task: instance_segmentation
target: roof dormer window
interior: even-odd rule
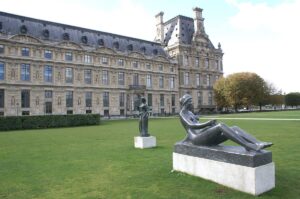
[[[63,40],[64,40],[68,41],[70,38],[68,33],[63,33]]]
[[[23,24],[20,28],[21,35],[22,34],[26,34],[27,32],[27,27],[24,25]]]

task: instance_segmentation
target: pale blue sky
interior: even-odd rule
[[[54,0],[50,1],[34,0],[0,0],[0,10],[6,12],[62,23],[139,38],[152,41],[155,36],[155,20],[154,15],[161,11],[164,11],[164,21],[179,15],[194,17],[192,8],[197,6],[202,8],[206,32],[215,46],[220,42],[224,53],[224,71],[226,75],[236,72],[240,72],[244,71],[255,72],[266,80],[274,84],[278,89],[282,89],[285,92],[300,91],[300,66],[298,61],[300,41],[300,26],[297,22],[300,18],[300,0],[184,0],[83,0]]]

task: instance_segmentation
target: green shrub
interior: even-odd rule
[[[75,126],[92,125],[96,125],[100,123],[100,115],[98,114],[81,114],[79,115],[53,115],[31,116],[14,116],[0,117],[0,131],[14,130],[23,129],[28,129],[49,128],[62,127]]]

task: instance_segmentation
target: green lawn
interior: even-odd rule
[[[149,124],[149,130],[151,134],[157,137],[158,147],[154,149],[134,149],[133,137],[138,135],[138,120],[104,121],[98,126],[36,130],[0,132],[0,198],[20,199],[33,198],[86,198],[129,199],[168,198],[172,199],[205,198],[254,198],[253,196],[233,190],[203,179],[172,171],[172,153],[174,143],[184,138],[185,133],[177,117],[167,119],[150,119]],[[300,121],[257,121],[235,120],[223,120],[227,125],[237,125],[264,141],[272,141],[275,145],[270,148],[273,153],[276,171],[276,188],[269,192],[264,194],[258,198],[300,198]],[[292,111],[290,112],[262,113],[255,113],[255,117],[282,118],[300,118],[300,111]],[[234,116],[246,116],[245,114]]]

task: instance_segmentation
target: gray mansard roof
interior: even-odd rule
[[[90,46],[95,48],[104,46],[124,53],[137,52],[141,53],[147,56],[161,56],[168,57],[168,54],[164,50],[160,43],[153,42],[119,35],[105,32],[99,31],[68,25],[46,21],[22,16],[7,13],[3,12],[0,12],[0,32],[7,35],[26,34],[43,40],[47,40],[56,42],[68,40],[77,44]]]
[[[192,18],[180,15],[177,16],[169,20],[164,23],[164,43],[167,45],[171,45],[177,43],[186,44],[191,45],[195,30],[194,25],[194,21]],[[209,40],[207,35],[203,35],[206,39],[209,46],[207,47],[215,49],[211,41]]]

